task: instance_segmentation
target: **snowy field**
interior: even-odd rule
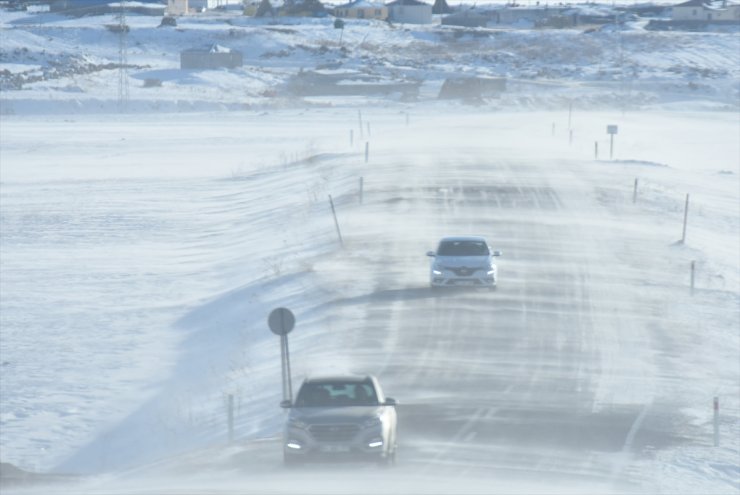
[[[2,486],[2,493],[157,494],[297,493],[740,494],[740,128],[737,35],[678,32],[667,62],[651,53],[654,32],[629,31],[644,49],[628,52],[653,74],[630,85],[601,81],[587,59],[572,58],[574,72],[516,80],[500,98],[469,105],[424,97],[411,102],[377,98],[286,98],[278,91],[289,73],[326,55],[295,46],[326,43],[327,26],[311,25],[269,32],[259,27],[248,35],[262,51],[289,52],[279,57],[254,57],[248,67],[234,71],[178,71],[176,56],[154,46],[156,27],[131,47],[130,61],[149,68],[132,70],[128,112],[118,112],[116,70],[59,75],[1,91],[0,105],[0,461],[46,477],[41,482]],[[392,470],[348,464],[285,471],[281,463],[280,349],[265,323],[270,310],[290,307],[298,318],[290,343],[295,385],[305,375],[348,372],[377,374],[387,394],[399,400],[399,460]],[[45,20],[2,12],[2,68],[17,74],[47,66],[48,57],[74,60],[83,52],[98,64],[117,59],[117,39],[104,39],[106,18]],[[500,250],[498,291],[430,292],[427,256],[440,236],[481,233]],[[426,45],[413,56],[414,70],[437,82],[456,70],[481,71],[481,52],[449,62],[450,52],[429,53]],[[409,62],[393,47],[367,62],[373,25],[364,26],[346,64],[395,70]],[[508,32],[508,71],[548,68],[535,55],[524,57],[527,42],[544,43],[546,32]],[[167,50],[178,45],[175,36],[201,37],[210,29],[229,37],[219,20],[160,35]],[[427,44],[439,32],[382,33],[386,42],[408,36]],[[235,441],[227,441],[227,396],[236,400]],[[713,398],[719,398],[720,446],[713,446]],[[162,88],[139,87],[149,69],[166,79]],[[585,35],[556,30],[552,43],[561,46]],[[619,125],[611,160],[606,125]],[[328,201],[332,195],[344,244],[340,244]],[[685,242],[681,242],[686,194],[690,195]],[[591,49],[609,45],[608,31]],[[695,289],[691,291],[690,263],[695,262]],[[133,26],[155,21],[134,17]]]

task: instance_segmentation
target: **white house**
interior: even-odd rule
[[[683,3],[672,6],[672,20],[677,21],[727,22],[740,22],[740,3],[734,1],[722,0],[689,0]]]
[[[427,4],[417,0],[396,0],[387,4],[389,16],[391,22],[415,24],[430,24],[432,21],[432,5]]]
[[[381,3],[367,0],[354,0],[355,1],[335,7],[334,14],[337,17],[348,18],[385,20],[388,18],[388,7]]]

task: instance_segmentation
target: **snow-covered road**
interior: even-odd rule
[[[404,112],[363,110],[373,135],[347,142],[358,115],[342,110],[136,118],[102,122],[93,117],[70,122],[12,117],[3,123],[2,176],[2,458],[23,467],[92,473],[73,488],[80,493],[294,493],[738,493],[740,347],[738,303],[739,225],[737,115],[717,113],[578,114],[576,140],[569,144],[562,113],[491,113],[442,107],[443,113],[419,109],[406,125]],[[287,472],[280,466],[279,347],[263,322],[276,306],[291,307],[299,319],[291,341],[294,377],[347,371],[378,374],[387,394],[400,401],[400,464],[390,472],[367,467],[328,466]],[[481,234],[505,254],[499,261],[499,291],[429,291],[427,252],[443,234]],[[621,124],[616,161],[592,160],[595,139],[607,150],[603,128],[608,122]],[[237,443],[225,447],[224,394],[237,396]],[[711,402],[714,395],[723,400],[722,447],[712,448]],[[686,243],[680,244],[684,194],[694,197]],[[340,250],[326,195],[334,196],[345,246]],[[695,259],[699,268],[694,296],[689,291],[689,264]],[[84,130],[87,143],[109,143],[77,149],[69,140]],[[674,136],[659,132],[664,121],[672,122]],[[633,204],[633,180],[640,177],[638,200]],[[359,177],[365,186],[362,205],[357,194]],[[44,486],[44,494],[70,489]],[[371,160],[362,159],[366,140]]]

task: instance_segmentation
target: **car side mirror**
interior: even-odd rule
[[[397,405],[397,401],[393,398],[387,397],[383,405],[395,407]]]
[[[502,256],[503,254],[503,252],[501,251],[494,251],[492,255],[495,256]]]
[[[283,408],[292,408],[292,402],[289,400],[284,400],[280,402],[280,407]]]
[[[426,256],[432,257],[436,257],[436,253],[432,251],[428,251],[426,254]]]

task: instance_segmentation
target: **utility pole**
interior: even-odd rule
[[[124,0],[120,0],[119,24],[118,28],[119,34],[119,70],[118,93],[118,100],[119,112],[123,113],[127,111],[129,96],[129,91],[127,67],[128,63],[127,56],[127,36],[129,28],[126,22],[125,4]]]

